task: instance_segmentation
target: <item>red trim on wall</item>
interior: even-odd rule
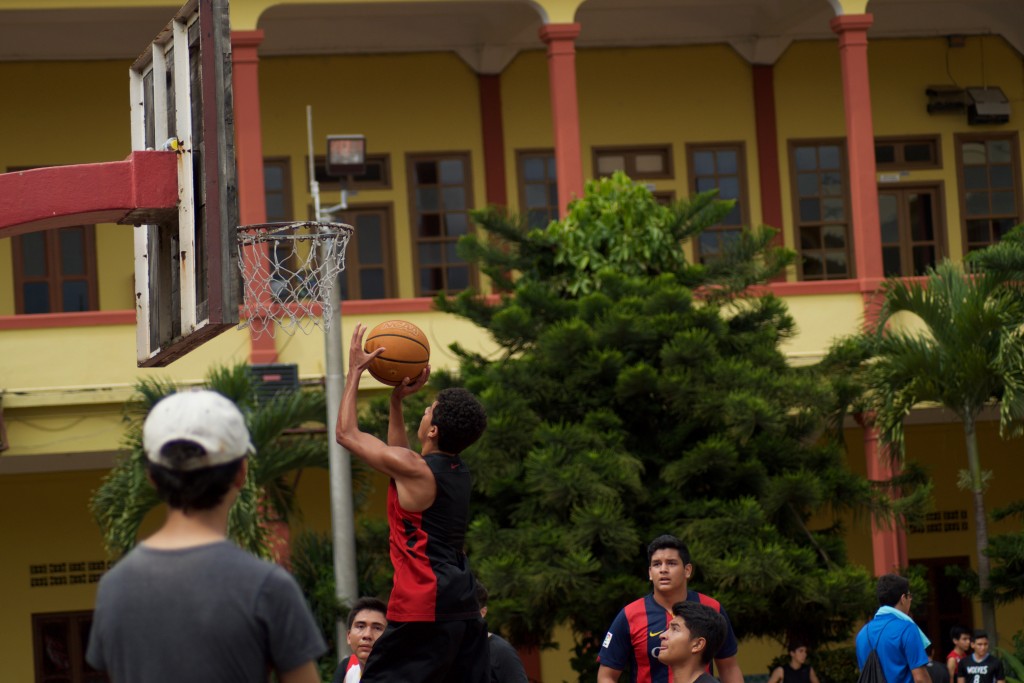
[[[568,215],[567,207],[572,199],[582,197],[584,191],[575,62],[575,39],[582,29],[578,23],[550,24],[542,27],[538,33],[547,46],[548,68],[556,163],[556,170],[561,216]]]
[[[68,327],[87,327],[109,325],[136,325],[136,312],[132,309],[125,310],[99,311],[0,316],[0,330],[38,329]],[[433,297],[418,298],[366,300],[362,301],[345,301],[342,305],[343,315],[370,315],[416,313],[433,311]],[[314,314],[320,315],[320,307],[313,307]],[[489,301],[497,302],[498,296],[488,297]]]
[[[113,325],[136,325],[136,313],[134,309],[125,310],[72,312],[41,314],[31,314],[0,316],[0,330],[16,330],[70,327],[87,327]]]
[[[778,133],[775,100],[774,81],[774,67],[770,65],[755,65],[753,67],[753,83],[759,180],[762,209],[762,223],[781,230],[775,240],[776,245],[783,246],[784,242],[782,231],[784,226],[782,212],[780,171],[778,145]]]
[[[133,151],[124,161],[49,167],[0,174],[0,237],[10,237],[30,232],[98,223],[113,223],[172,213],[177,205],[177,161],[175,152],[155,151]]]
[[[480,108],[483,137],[483,146],[486,200],[488,204],[506,207],[507,203],[502,107],[501,94],[501,76],[496,74],[480,74],[478,78],[480,97]]]

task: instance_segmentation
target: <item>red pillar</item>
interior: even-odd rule
[[[236,153],[240,218],[242,225],[266,223],[266,211],[264,191],[262,140],[260,113],[258,74],[258,48],[264,38],[263,30],[232,31],[232,72],[233,106],[235,121]],[[258,338],[251,339],[250,363],[274,363],[278,358],[273,337],[265,333]],[[249,332],[253,335],[253,325]]]
[[[752,65],[755,114],[756,140],[758,155],[758,170],[762,209],[762,223],[780,230],[775,239],[776,245],[782,247],[784,243],[782,231],[783,225],[780,172],[778,146],[778,134],[773,73],[773,65]]]
[[[906,544],[903,532],[894,525],[887,527],[877,521],[872,520],[872,539],[873,569],[876,576],[894,572],[907,565]],[[885,450],[881,445],[871,416],[862,414],[855,417],[864,431],[864,448],[868,479],[872,481],[884,481],[892,479],[896,472]]]
[[[483,146],[486,198],[488,204],[506,207],[507,202],[502,107],[500,90],[501,86],[500,74],[480,74],[478,78],[480,94],[480,107],[483,137]]]
[[[838,35],[845,108],[851,206],[850,211],[855,265],[862,291],[875,289],[883,277],[883,268],[878,203],[874,138],[867,53],[867,31],[874,21],[871,14],[836,16],[831,22],[831,28]]]
[[[557,179],[561,217],[568,214],[567,208],[570,201],[583,196],[583,178],[579,126],[579,113],[576,80],[574,39],[579,35],[581,26],[577,23],[544,25],[540,30],[540,37],[547,45],[549,81],[554,135]]]
[[[864,297],[865,326],[872,326],[877,316],[877,304],[873,296],[884,277],[879,218],[874,137],[867,52],[867,31],[873,22],[872,14],[839,15],[830,22],[831,29],[838,35],[845,107],[851,205],[850,210],[854,256],[859,284]],[[905,538],[903,532],[895,527],[888,528],[873,522],[872,541],[875,574],[879,575],[893,571],[907,563]],[[895,471],[879,444],[877,431],[869,420],[861,422],[864,432],[864,445],[868,478],[875,481],[891,479]]]

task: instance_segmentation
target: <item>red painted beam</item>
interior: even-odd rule
[[[173,216],[178,202],[177,173],[177,153],[169,151],[133,151],[125,161],[50,167],[0,174],[0,237],[8,237],[31,232],[85,224],[157,222],[162,217]]]

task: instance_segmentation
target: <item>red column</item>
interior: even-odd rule
[[[502,107],[500,90],[501,84],[500,74],[480,74],[478,78],[480,94],[480,107],[483,137],[483,146],[486,198],[488,204],[505,207],[507,202]]]
[[[581,26],[577,23],[544,25],[540,30],[540,37],[547,45],[549,80],[553,125],[555,148],[557,183],[560,205],[560,215],[566,216],[569,201],[583,196],[583,179],[580,140],[574,40],[579,34]]]
[[[888,526],[873,519],[872,524],[872,540],[873,568],[875,576],[893,572],[907,565],[906,547],[904,533],[893,524]],[[864,431],[864,449],[867,468],[867,478],[871,481],[886,481],[892,479],[896,472],[885,450],[879,442],[878,435],[871,416],[862,414],[855,417]]]
[[[777,124],[773,72],[773,65],[752,65],[755,114],[756,140],[758,155],[758,170],[762,209],[762,222],[781,231],[776,236],[775,243],[780,247],[784,245],[782,230],[783,224]]]
[[[232,72],[233,106],[235,120],[236,152],[240,218],[242,225],[266,223],[266,211],[264,191],[263,161],[258,78],[258,48],[265,36],[262,30],[232,32]],[[251,340],[250,363],[274,363],[278,358],[273,337],[265,333]]]
[[[850,208],[855,266],[862,290],[875,289],[883,277],[882,255],[878,203],[874,138],[867,53],[867,31],[874,21],[871,14],[836,16],[831,22],[831,28],[838,36],[844,95],[851,204]]]

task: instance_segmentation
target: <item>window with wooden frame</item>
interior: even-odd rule
[[[354,231],[346,250],[346,262],[341,281],[343,300],[365,300],[394,298],[396,294],[394,263],[392,210],[390,205],[367,206],[351,206],[339,215],[341,221],[352,226]]]
[[[386,190],[392,188],[390,161],[390,154],[367,154],[364,173],[346,178],[345,190]],[[326,155],[315,155],[314,160],[314,172],[321,192],[339,192],[342,187],[339,178],[326,174]],[[306,157],[306,175],[308,181],[308,157]]]
[[[912,137],[884,137],[876,138],[875,145],[876,168],[880,171],[934,169],[941,168],[940,142],[938,136],[916,136]]]
[[[739,239],[743,226],[749,222],[747,208],[748,204],[745,162],[745,148],[743,143],[721,143],[715,144],[686,145],[689,171],[689,188],[697,193],[718,189],[718,199],[735,200],[735,205],[722,222],[705,230],[700,234],[696,244],[696,257],[702,263],[721,256],[724,250]]]
[[[469,213],[473,206],[470,158],[469,153],[446,153],[442,154],[407,154],[410,219],[412,231],[415,272],[415,288],[417,296],[432,296],[439,292],[456,293],[475,284],[475,274],[469,263],[460,258],[456,252],[456,242],[471,230],[471,219]]]
[[[1017,134],[1004,135],[955,135],[955,142],[964,243],[967,252],[983,248],[997,242],[1012,228],[1021,222],[1021,207],[1020,170]]]
[[[559,218],[559,205],[557,187],[557,175],[553,150],[517,150],[518,183],[520,212],[530,228],[546,228],[550,222]]]
[[[674,175],[671,145],[660,145],[609,147],[593,147],[593,168],[595,177],[608,177],[616,171],[623,171],[632,179],[672,179]]]
[[[294,213],[291,180],[290,159],[286,157],[272,157],[264,159],[264,190],[267,222],[286,222],[294,220]]]
[[[824,280],[847,279],[854,276],[850,238],[848,186],[845,141],[841,140],[789,142],[790,167],[798,253],[798,272],[801,280]]]
[[[928,267],[934,267],[939,259],[945,255],[945,245],[941,205],[941,189],[939,185],[910,187],[893,184],[880,187],[878,197],[884,276],[890,277],[922,276]]]
[[[37,614],[32,615],[32,630],[34,655],[35,683],[106,683],[110,680],[105,673],[94,669],[86,662],[85,657],[93,615],[91,611]]]
[[[98,310],[98,292],[94,226],[89,225],[27,233],[12,238],[13,273],[15,296],[15,310],[17,314],[36,314]]]

